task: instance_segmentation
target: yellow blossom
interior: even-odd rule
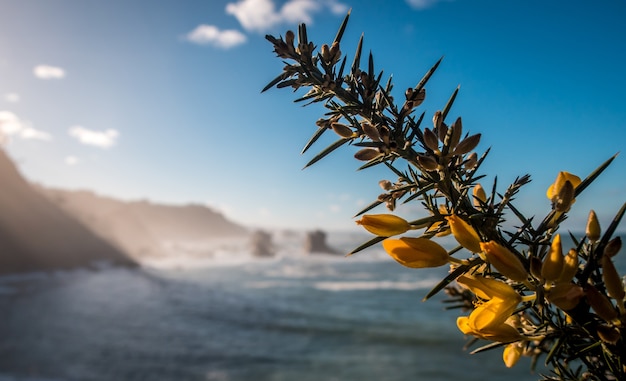
[[[504,276],[515,281],[522,282],[527,280],[528,274],[524,266],[518,257],[505,247],[493,240],[488,242],[481,242],[480,246],[485,256],[486,260]]]
[[[405,220],[395,215],[389,214],[379,214],[377,215],[363,215],[361,219],[355,222],[359,225],[363,226],[369,232],[378,236],[388,237],[404,233],[411,228],[410,224]]]
[[[399,239],[387,239],[382,242],[383,247],[387,253],[399,263],[407,267],[415,268],[438,267],[448,263],[449,257],[448,253],[445,248],[427,238],[403,237]]]
[[[597,241],[600,237],[601,233],[601,230],[597,216],[594,210],[591,210],[588,219],[586,227],[586,234],[589,240],[593,242]]]
[[[564,260],[562,249],[560,234],[556,234],[554,237],[548,254],[544,260],[541,270],[542,278],[549,282],[557,280],[560,276],[563,270]]]
[[[482,184],[476,184],[476,185],[473,190],[473,203],[476,208],[481,208],[482,204],[486,203],[487,197],[485,191],[481,185]]]
[[[476,253],[481,252],[480,239],[475,229],[458,215],[453,214],[447,217],[446,218],[451,231],[457,242],[470,251]]]
[[[617,271],[611,257],[604,255],[601,260],[603,272],[602,273],[602,277],[605,284],[608,295],[616,300],[618,304],[622,303],[626,295],[622,281],[621,277]]]
[[[503,360],[507,368],[513,367],[519,360],[523,352],[523,346],[518,343],[511,343],[506,346],[503,352]]]
[[[521,300],[521,296],[510,286],[503,282],[492,279],[479,276],[474,276],[462,275],[456,281],[466,287],[475,294],[479,298],[483,300],[467,317],[463,316],[457,319],[457,326],[464,333],[488,340],[504,342],[511,342],[521,339],[521,336],[515,327],[512,326],[510,318],[512,314]]]
[[[611,322],[618,317],[618,312],[613,304],[606,295],[602,293],[593,286],[588,284],[585,290],[585,295],[588,303],[597,315],[601,318],[608,322]]]
[[[467,275],[462,275],[457,278],[457,282],[468,289],[478,297],[482,299],[487,300],[494,298],[516,300],[516,304],[522,299],[517,292],[509,285],[501,281],[494,279],[481,276],[472,276],[465,274]]]
[[[579,286],[571,282],[569,283],[558,283],[549,290],[546,294],[546,298],[553,304],[562,310],[566,312],[576,307],[584,295],[583,289]]]
[[[572,204],[576,201],[573,193],[576,187],[581,183],[581,179],[577,176],[565,171],[560,171],[555,181],[548,189],[546,193],[547,198],[551,200],[556,210],[560,212],[567,212]]]
[[[573,278],[576,274],[579,266],[578,255],[577,251],[574,249],[570,249],[564,259],[563,263],[563,267],[561,273],[559,277],[556,281],[556,283],[569,283]]]

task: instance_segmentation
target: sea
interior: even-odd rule
[[[215,246],[200,258],[177,257],[149,262],[136,269],[106,267],[0,277],[0,381],[201,381],[302,381],[447,380],[484,381],[510,379],[520,381],[540,380],[542,373],[548,373],[540,359],[538,370],[531,370],[530,358],[523,358],[513,369],[506,368],[502,360],[502,348],[475,354],[469,353],[476,348],[456,327],[456,317],[468,313],[458,309],[447,310],[446,295],[438,295],[424,302],[423,297],[446,273],[446,269],[410,269],[400,266],[378,248],[372,248],[348,257],[321,253],[307,254],[299,247],[299,237],[278,237],[282,248],[271,258],[253,258],[241,242]],[[329,235],[329,245],[348,251],[360,243],[352,234]]]

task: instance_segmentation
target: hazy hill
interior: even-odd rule
[[[0,274],[89,266],[98,261],[107,261],[114,264],[135,265],[134,261],[113,245],[95,234],[76,219],[68,214],[31,186],[21,175],[14,164],[2,149],[0,150]]]
[[[243,236],[249,233],[245,228],[226,219],[223,215],[204,206],[195,204],[178,206],[154,203],[147,201],[125,201],[98,195],[89,191],[75,191],[40,188],[40,191],[61,208],[81,221],[97,234],[113,243],[135,258],[143,258],[149,256],[164,256],[169,254],[168,248],[195,243],[200,243],[220,238]]]

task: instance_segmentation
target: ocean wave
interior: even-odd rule
[[[413,281],[389,281],[385,280],[379,281],[355,281],[351,282],[341,281],[329,281],[315,282],[313,285],[314,288],[321,290],[338,292],[345,291],[379,290],[402,290],[407,291],[431,288],[438,283],[438,279],[423,279],[425,280]]]

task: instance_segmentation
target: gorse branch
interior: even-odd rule
[[[297,35],[289,30],[284,37],[265,36],[284,63],[283,71],[263,89],[278,88],[306,89],[305,94],[295,100],[307,105],[321,103],[327,112],[316,122],[317,128],[302,150],[307,153],[325,133],[336,134],[336,140],[313,156],[305,167],[313,165],[344,145],[356,147],[355,159],[362,162],[361,170],[384,164],[395,180],[379,180],[382,193],[372,203],[356,214],[358,224],[375,236],[352,251],[350,255],[379,244],[399,264],[413,268],[449,266],[451,271],[425,296],[425,300],[444,289],[455,306],[470,313],[458,317],[457,326],[462,333],[489,343],[473,352],[503,348],[503,360],[510,368],[523,356],[531,357],[534,365],[541,356],[552,371],[543,380],[626,380],[626,360],[624,287],[611,259],[621,250],[621,239],[614,234],[626,210],[626,204],[619,210],[610,226],[602,233],[595,212],[591,211],[583,237],[572,236],[575,247],[563,249],[559,227],[579,196],[615,160],[614,155],[583,180],[568,172],[560,172],[546,194],[552,206],[538,225],[514,205],[515,197],[530,180],[529,174],[519,177],[500,194],[496,180],[487,191],[479,181],[485,176],[478,172],[489,151],[476,153],[482,134],[468,131],[459,116],[452,123],[446,122],[460,90],[457,86],[441,110],[434,113],[431,124],[425,121],[425,113],[415,114],[426,98],[428,83],[440,65],[443,56],[431,66],[415,86],[405,90],[402,98],[394,98],[391,78],[383,82],[383,71],[376,72],[373,53],[367,55],[366,68],[362,68],[363,34],[359,40],[351,65],[340,48],[349,18],[349,13],[343,21],[332,43],[317,47],[309,38],[304,23],[299,26]],[[423,207],[424,215],[406,219],[393,213],[398,203],[419,203]],[[449,250],[437,242],[439,237],[450,234],[454,237],[458,245]],[[510,214],[520,223],[513,232],[503,226]],[[387,213],[365,214],[381,206],[386,206]]]

